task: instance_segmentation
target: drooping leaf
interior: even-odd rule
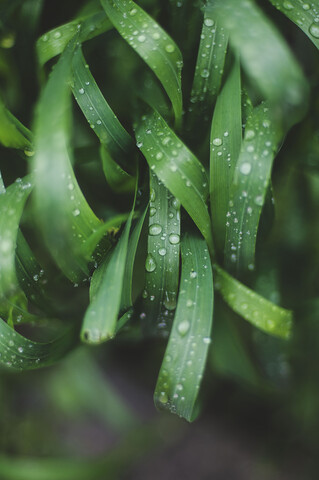
[[[308,37],[314,44],[319,49],[319,6],[317,1],[309,2],[305,2],[302,0],[292,0],[288,1],[280,0],[269,0],[274,6],[296,24]]]
[[[156,111],[143,116],[136,129],[137,144],[140,148],[146,159],[151,169],[169,190],[179,201],[191,217],[201,232],[205,239],[211,252],[213,251],[213,244],[211,227],[211,223],[206,203],[209,190],[207,176],[205,170],[198,160],[169,127],[163,118]]]
[[[287,339],[290,337],[291,333],[293,317],[291,311],[278,306],[258,294],[240,282],[216,265],[214,265],[215,277],[215,287],[229,306],[237,313],[253,325],[269,334]]]
[[[70,130],[70,93],[68,84],[70,80],[72,59],[78,38],[74,38],[68,45],[55,67],[41,95],[36,113],[35,126],[36,152],[33,159],[33,168],[35,179],[35,207],[46,244],[57,264],[70,280],[77,282],[88,273],[87,262],[81,248],[86,239],[98,228],[101,223],[93,213],[81,191],[71,166],[69,142]]]
[[[96,344],[101,343],[112,338],[115,334],[117,321],[120,309],[128,245],[129,234],[131,226],[133,211],[126,223],[124,230],[116,246],[113,251],[93,274],[90,292],[91,301],[85,315],[82,327],[81,336],[82,340],[88,343]]]
[[[79,18],[51,30],[40,37],[37,42],[36,47],[38,60],[41,67],[51,59],[63,52],[70,40],[80,32],[79,38],[79,42],[83,42],[99,35],[111,29],[113,26],[102,10],[98,12],[95,12],[86,18]]]
[[[67,329],[64,334],[55,340],[47,343],[40,343],[29,340],[13,330],[9,325],[0,318],[0,364],[12,369],[21,370],[26,370],[35,369],[53,364],[55,362],[61,358],[74,347],[77,339],[74,328]]]
[[[131,171],[134,170],[132,154],[133,143],[130,136],[123,127],[106,101],[95,81],[86,63],[82,53],[81,46],[78,46],[74,52],[72,66],[73,77],[72,82],[72,91],[82,111],[90,125],[94,130],[100,141],[105,147],[110,156],[115,160],[119,160],[122,165]]]
[[[28,176],[23,179],[17,179],[17,181],[8,187],[6,191],[0,195],[0,285],[0,299],[2,300],[16,294],[19,290],[19,286],[16,275],[15,264],[15,254],[19,225],[24,206],[31,192],[33,184],[31,176]]]
[[[115,0],[111,2],[110,0],[101,0],[101,3],[106,13],[113,24],[120,34],[148,65],[161,82],[166,92],[172,103],[177,123],[181,122],[182,108],[181,75],[182,61],[182,57],[179,49],[173,40],[160,26],[160,25],[132,0]]]
[[[182,243],[182,271],[181,282],[175,318],[156,386],[154,398],[157,407],[175,413],[189,421],[193,420],[194,408],[205,366],[209,346],[211,342],[211,332],[213,312],[213,281],[212,270],[208,250],[204,240],[196,236],[191,235],[183,237]]]

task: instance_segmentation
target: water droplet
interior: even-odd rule
[[[259,196],[256,196],[254,201],[256,205],[261,206],[263,205],[263,197],[261,195],[257,195]]]
[[[165,248],[160,248],[158,251],[159,255],[164,256],[165,256],[167,252]]]
[[[18,347],[18,349],[19,353],[23,353],[24,349],[23,351],[23,347],[19,346],[21,347]]]
[[[307,11],[308,10],[310,9],[310,5],[306,3],[304,4],[303,4],[302,8]]]
[[[190,278],[194,279],[195,278],[197,277],[197,272],[196,271],[192,271],[191,273],[190,271]]]
[[[193,305],[193,301],[190,299],[189,298],[186,302],[186,306],[188,307],[192,307]]]
[[[190,322],[187,320],[185,320],[179,323],[177,328],[179,333],[181,336],[185,336],[188,332],[190,328]]]
[[[223,142],[221,138],[214,138],[212,142],[213,144],[213,145],[217,146],[221,146]]]
[[[245,175],[248,175],[251,171],[251,164],[247,162],[244,162],[240,167],[240,172]]]
[[[169,242],[174,245],[176,245],[180,243],[180,236],[177,234],[170,234],[169,237]]]
[[[137,40],[141,43],[143,43],[146,39],[145,35],[139,35],[137,38]]]
[[[75,209],[72,213],[73,213],[73,216],[77,216],[80,215],[80,210],[79,209]]]
[[[162,226],[156,223],[155,223],[149,226],[149,234],[153,236],[159,235],[162,231]]]
[[[209,345],[211,342],[211,338],[209,337],[204,337],[203,340],[204,344],[205,344]]]
[[[175,51],[175,48],[173,44],[167,44],[165,47],[165,49],[167,53],[171,53]]]
[[[161,403],[166,404],[168,402],[168,398],[167,393],[163,391],[163,392],[160,393],[159,400]]]
[[[151,273],[152,272],[156,269],[156,263],[152,255],[153,254],[148,254],[145,263],[145,267],[146,271]]]
[[[133,16],[136,15],[137,11],[137,9],[136,8],[132,8],[129,13],[132,17]]]
[[[161,160],[163,157],[163,153],[161,152],[159,152],[157,153],[155,158],[157,159],[155,160]]]
[[[154,32],[152,35],[153,39],[158,40],[160,37],[160,33],[158,32]]]
[[[80,88],[79,91],[80,94],[84,94],[85,92],[84,88]]]
[[[210,74],[209,70],[207,69],[203,69],[200,73],[201,77],[204,78],[208,78]]]
[[[61,32],[60,31],[55,31],[57,32],[54,32],[53,36],[56,40],[57,39],[61,38]]]
[[[212,27],[214,24],[214,20],[209,18],[206,18],[204,21],[205,26],[210,27]]]
[[[155,215],[157,210],[155,209],[157,208],[151,207],[150,210],[150,214],[149,212],[150,217],[154,216]]]
[[[287,10],[291,10],[295,7],[291,4],[292,3],[288,1],[284,1],[283,4],[283,8],[285,8]]]
[[[251,140],[255,137],[255,133],[254,130],[249,129],[248,130],[247,129],[245,133],[245,137],[247,140]]]
[[[13,340],[9,340],[9,341],[8,343],[11,348],[12,346],[13,348],[14,344]]]
[[[312,36],[316,38],[319,38],[319,25],[315,23],[312,23],[309,28],[309,31]]]

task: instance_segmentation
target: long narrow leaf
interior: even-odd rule
[[[157,112],[153,112],[144,116],[137,126],[136,133],[137,143],[149,164],[150,168],[170,191],[180,202],[189,214],[201,232],[205,239],[211,252],[213,251],[213,244],[211,227],[211,223],[206,203],[206,200],[209,192],[207,176],[205,170],[198,160],[169,127],[161,116]]]
[[[66,276],[77,283],[88,272],[86,260],[81,251],[82,243],[99,227],[100,222],[93,213],[81,191],[74,174],[69,157],[70,153],[69,145],[70,125],[70,93],[68,85],[71,73],[71,64],[77,40],[75,37],[61,56],[44,89],[39,101],[35,122],[36,152],[32,163],[35,177],[35,207],[46,243],[54,259]]]
[[[176,307],[176,300],[178,288],[179,274],[180,232],[180,204],[155,175],[151,171],[150,178],[150,201],[147,254],[145,265],[146,275],[141,318],[142,318],[146,334],[167,336],[170,329],[174,311]]]
[[[265,97],[279,103],[297,106],[304,101],[306,90],[306,84],[300,67],[295,60],[284,40],[274,26],[252,0],[209,0],[209,8],[214,16],[229,32],[231,46],[239,53],[243,67]]]
[[[273,161],[282,133],[280,126],[272,119],[271,111],[266,102],[254,109],[246,125],[245,136],[237,163],[232,184],[230,190],[230,195],[226,221],[225,263],[228,269],[239,274],[254,269],[255,259],[255,251],[257,232],[261,213],[269,183]]]
[[[172,103],[177,123],[181,122],[182,108],[181,75],[182,61],[182,57],[179,49],[172,39],[144,10],[131,0],[116,0],[112,1],[108,0],[100,0],[103,8],[117,30],[129,44],[141,57],[153,71],[160,81]]]
[[[226,214],[229,208],[229,203],[230,187],[238,155],[241,147],[242,131],[241,106],[241,93],[240,68],[238,60],[236,60],[229,74],[225,84],[217,100],[211,128],[210,149],[210,195],[214,240],[219,253],[223,252],[225,242],[226,228]]]
[[[319,50],[319,6],[317,1],[307,3],[302,0],[292,0],[288,1],[284,0],[269,0],[274,6],[291,20],[305,33]]]
[[[67,352],[73,348],[76,342],[75,328],[70,328],[59,338],[47,343],[34,342],[29,340],[13,330],[0,317],[0,363],[9,368],[20,370],[36,369],[42,367],[50,365],[64,356]]]
[[[240,282],[216,265],[214,266],[215,274],[215,287],[221,294],[226,303],[237,313],[253,325],[269,334],[287,339],[290,337],[291,333],[293,317],[291,311],[278,306],[256,293]]]
[[[182,276],[176,313],[172,329],[157,383],[154,397],[156,406],[162,409],[166,409],[190,421],[193,419],[195,403],[205,366],[208,350],[211,340],[211,333],[213,310],[213,281],[212,270],[208,251],[204,240],[191,235],[183,237],[182,246]]]

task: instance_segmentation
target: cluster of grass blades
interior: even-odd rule
[[[274,221],[272,167],[288,132],[306,113],[310,86],[284,35],[269,16],[282,20],[275,7],[297,26],[289,25],[292,32],[302,31],[319,48],[319,3],[294,0],[288,1],[221,0],[156,2],[124,0],[88,1],[68,22],[42,33],[36,42],[37,63],[33,73],[39,84],[36,105],[25,115],[30,131],[10,111],[12,91],[9,35],[3,23],[0,65],[3,90],[0,101],[0,140],[3,146],[0,182],[0,362],[4,368],[22,370],[40,368],[56,362],[82,342],[95,345],[110,341],[168,340],[155,390],[155,405],[191,421],[196,414],[198,393],[208,356],[217,354],[216,366],[225,364],[236,373],[238,351],[254,369],[250,348],[246,348],[247,336],[252,343],[255,328],[289,343],[293,327],[293,303],[280,304],[279,268],[275,265],[266,287],[259,279],[268,273],[262,253]],[[38,4],[33,16],[20,2],[7,1],[0,3],[1,18],[10,20],[14,15],[27,22],[30,40],[39,22],[42,2],[24,2]],[[235,359],[231,367],[225,351]],[[42,341],[28,340],[33,334]],[[219,329],[213,327],[213,313]],[[307,39],[305,48],[312,48]],[[243,319],[252,325],[248,329]]]

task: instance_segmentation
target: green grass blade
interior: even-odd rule
[[[25,204],[32,189],[31,177],[28,176],[23,179],[18,179],[16,182],[9,186],[5,193],[0,194],[0,299],[7,298],[17,293],[19,289],[15,267],[15,255],[17,238],[20,221]]]
[[[40,343],[29,340],[13,330],[9,325],[0,318],[0,364],[12,369],[19,370],[26,370],[35,369],[50,365],[54,363],[61,358],[75,346],[77,336],[74,328],[70,328],[61,336],[55,340],[47,343]]]
[[[215,277],[215,288],[218,290],[225,301],[232,309],[246,320],[256,327],[271,335],[277,336],[286,339],[290,337],[291,333],[293,318],[291,311],[278,306],[253,291],[230,275],[225,271],[216,265],[214,265]]]
[[[125,311],[126,310],[133,306],[132,290],[133,288],[133,278],[134,264],[137,250],[143,226],[148,209],[148,205],[144,210],[137,222],[129,239],[127,255],[125,268],[124,279],[121,302],[121,310]]]
[[[270,179],[273,161],[282,133],[280,126],[272,118],[272,110],[267,103],[263,103],[252,111],[251,117],[247,119],[245,134],[240,154],[235,169],[233,181],[230,190],[230,198],[226,222],[225,264],[228,270],[233,271],[239,274],[254,269],[256,238],[261,213]]]
[[[134,145],[130,136],[123,127],[106,101],[94,79],[83,56],[81,46],[78,46],[75,50],[73,58],[72,67],[73,76],[72,83],[72,90],[75,98],[84,115],[100,141],[115,160],[122,158],[122,164],[131,171],[135,168],[130,163],[132,155],[128,155]]]
[[[233,49],[239,53],[242,64],[247,73],[259,89],[266,99],[293,106],[299,106],[305,99],[306,83],[301,70],[284,40],[274,26],[252,0],[210,0],[210,9],[214,17],[229,31],[230,43]]]
[[[190,100],[189,112],[191,113],[190,117],[193,126],[200,116],[201,123],[203,120],[210,121],[215,101],[220,88],[224,67],[228,40],[228,36],[223,27],[218,24],[212,16],[210,11],[205,10],[200,42]]]
[[[151,169],[158,177],[168,189],[179,201],[191,217],[201,232],[205,239],[211,252],[213,251],[213,244],[210,218],[207,207],[206,202],[209,192],[207,176],[205,170],[198,160],[169,127],[162,117],[157,112],[152,112],[142,117],[142,120],[137,124],[136,133],[137,143],[145,157]]]
[[[178,47],[172,39],[144,10],[131,0],[124,1],[122,0],[101,0],[101,3],[106,13],[113,24],[120,34],[148,65],[160,81],[172,103],[176,119],[177,124],[180,124],[182,113],[182,103],[181,80],[182,56]]]
[[[37,41],[36,48],[38,60],[41,67],[51,59],[63,52],[69,42],[77,33],[80,27],[81,31],[79,41],[83,42],[99,35],[111,29],[113,26],[103,11],[101,12],[96,12],[86,18],[74,20],[51,30],[40,37]]]
[[[105,261],[107,265],[101,265],[93,274],[90,293],[91,301],[84,318],[81,333],[81,339],[85,342],[93,344],[98,344],[110,339],[115,335],[116,328],[116,324],[121,305],[121,301],[129,237],[133,213],[132,211],[121,236],[115,248],[109,257]],[[102,270],[102,275],[99,271]],[[94,293],[92,296],[92,289]]]
[[[216,103],[211,129],[210,148],[210,195],[212,219],[214,239],[218,253],[222,253],[224,249],[226,232],[226,215],[229,208],[229,193],[234,170],[241,146],[242,134],[241,103],[241,86],[239,61],[237,59],[234,63]]]
[[[35,178],[35,208],[46,244],[57,264],[67,277],[71,280],[77,282],[87,273],[87,264],[83,250],[83,243],[101,224],[88,205],[81,191],[74,174],[69,157],[71,153],[69,148],[70,126],[70,92],[68,84],[70,79],[72,58],[77,41],[76,37],[68,46],[57,63],[41,95],[36,112],[35,125],[36,153],[32,162]]]
[[[319,6],[317,1],[308,3],[301,0],[292,0],[288,1],[280,0],[269,0],[275,7],[285,15],[299,27],[308,37],[319,50],[319,27],[318,23],[319,15]]]
[[[113,191],[121,193],[130,192],[134,191],[136,181],[134,177],[121,168],[121,166],[116,162],[113,159],[104,146],[105,145],[101,145],[100,151],[102,163],[103,171],[106,179],[109,185]]]
[[[160,181],[155,174],[150,172],[150,201],[147,254],[145,265],[146,274],[141,317],[146,335],[158,335],[167,336],[169,331],[176,306],[179,279],[180,243],[180,204]]]
[[[5,107],[0,97],[0,143],[7,147],[20,149],[25,152],[28,157],[33,153],[32,144],[32,135],[30,131],[7,109]]]
[[[44,287],[47,284],[48,280],[47,276],[36,259],[21,231],[18,231],[17,239],[15,263],[16,267],[16,275],[20,286],[29,301],[30,301],[44,312],[50,315],[57,310],[49,298]]]
[[[175,318],[156,386],[154,398],[157,407],[175,413],[189,421],[193,420],[195,403],[205,366],[210,340],[213,312],[213,281],[212,270],[207,247],[204,240],[195,236],[185,236],[182,241],[182,269],[181,284]]]

